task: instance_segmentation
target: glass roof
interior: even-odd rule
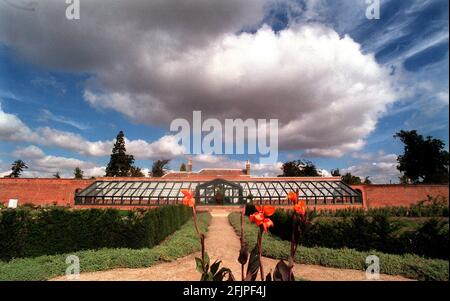
[[[362,199],[360,194],[349,186],[339,181],[311,180],[267,180],[261,179],[229,182],[221,179],[203,182],[195,181],[170,181],[164,180],[158,181],[132,180],[128,181],[120,180],[100,180],[95,182],[75,195],[75,204],[82,205],[158,205],[180,203],[183,198],[181,189],[188,189],[195,192],[197,204],[217,204],[217,200],[221,200],[222,204],[238,204],[251,201],[255,202],[277,204],[287,204],[286,195],[292,191],[297,191],[300,198],[305,199],[308,204],[336,204],[361,203]]]

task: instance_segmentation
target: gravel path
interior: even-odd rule
[[[83,273],[80,276],[80,280],[88,281],[91,280],[140,280],[147,281],[151,280],[184,281],[192,281],[199,280],[200,275],[195,268],[195,257],[200,257],[200,251],[172,262],[162,263],[148,268],[132,269],[117,269],[99,272]],[[229,223],[227,217],[229,212],[222,210],[215,210],[211,212],[213,218],[207,234],[205,242],[207,251],[212,262],[219,258],[222,260],[222,265],[231,269],[236,279],[241,279],[241,269],[240,265],[237,261],[240,247],[240,242],[232,227]],[[343,281],[347,280],[360,281],[366,280],[364,271],[344,269],[338,269],[312,265],[295,264],[294,273],[296,277],[298,277],[309,280],[328,281]],[[278,260],[263,257],[263,262],[265,274],[273,270]],[[381,274],[381,280],[393,281],[410,280],[400,276],[394,276]],[[52,280],[65,280],[65,276],[61,276]]]

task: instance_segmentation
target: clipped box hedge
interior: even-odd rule
[[[448,218],[428,218],[420,223],[408,218],[412,221],[402,220],[379,211],[378,214],[357,212],[341,218],[324,216],[316,212],[311,212],[312,223],[307,232],[300,238],[300,244],[307,247],[321,247],[338,249],[347,248],[363,251],[375,250],[391,254],[414,254],[431,258],[449,259],[449,225]],[[269,229],[271,233],[285,240],[291,240],[293,210],[277,210],[271,218],[275,226]],[[250,214],[256,210],[253,205],[247,205],[246,214]]]
[[[0,214],[0,260],[9,260],[13,258],[32,257],[43,255],[50,255],[84,250],[106,248],[129,248],[133,249],[153,247],[158,244],[170,234],[180,228],[190,217],[191,212],[189,207],[178,205],[161,207],[146,211],[122,211],[114,209],[97,209],[75,210],[56,207],[34,210],[24,208],[12,210],[3,210]]]

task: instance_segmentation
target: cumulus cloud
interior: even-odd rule
[[[72,151],[82,155],[96,157],[108,156],[111,152],[115,140],[95,141],[89,141],[82,136],[72,132],[58,130],[48,127],[42,127],[32,130],[15,115],[4,112],[0,106],[0,140],[20,142],[27,142],[39,144],[43,146],[50,146]],[[126,145],[128,152],[134,155],[136,159],[155,159],[166,158],[171,159],[177,156],[183,155],[185,151],[184,147],[178,144],[176,138],[170,135],[166,135],[153,142],[149,142],[140,139],[136,140],[125,139]],[[22,150],[26,156],[29,153],[37,154],[38,150],[34,147],[30,147]]]
[[[24,170],[23,177],[51,177],[58,171],[62,177],[73,177],[73,172],[76,167],[82,168],[85,177],[98,176],[103,176],[105,172],[105,167],[96,164],[92,162],[80,160],[80,159],[49,155],[45,154],[43,150],[33,144],[22,148],[18,148],[13,152],[13,156],[24,160],[29,168]],[[4,173],[8,173],[6,170]]]
[[[69,23],[64,17],[65,5],[58,1],[42,1],[34,14],[27,13],[5,7],[0,10],[0,40],[16,49],[26,58],[37,63],[63,70],[88,72],[93,75],[86,84],[84,95],[87,102],[95,107],[113,109],[138,122],[166,126],[172,119],[180,117],[190,118],[193,110],[201,110],[205,117],[228,118],[278,118],[280,122],[280,149],[285,150],[305,150],[308,155],[337,157],[347,152],[360,149],[364,144],[364,140],[374,129],[379,116],[397,98],[390,84],[388,72],[378,65],[372,54],[364,54],[357,43],[347,36],[342,37],[332,29],[316,24],[293,24],[277,33],[265,25],[250,33],[241,31],[261,22],[266,1],[214,1],[208,0],[194,1],[182,6],[176,1],[156,1],[115,1],[104,6],[95,1],[83,3],[81,21]]]
[[[3,111],[0,103],[0,140],[19,141],[24,141],[22,140],[30,141],[34,141],[38,138],[36,134],[24,123],[16,115],[7,113]]]
[[[368,176],[373,183],[384,184],[391,183],[398,183],[399,179],[401,175],[397,168],[397,154],[385,154],[381,152],[378,153],[360,154],[354,154],[353,157],[362,160],[357,164],[349,167],[342,170],[341,173],[345,173],[349,172],[354,175],[364,178]]]

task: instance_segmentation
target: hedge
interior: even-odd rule
[[[4,262],[0,261],[0,281],[8,281],[13,280],[18,281],[26,281],[47,280],[55,277],[64,275],[67,268],[66,257],[69,255],[75,255],[79,257],[80,261],[80,273],[102,271],[119,268],[146,268],[164,262],[172,261],[201,250],[201,246],[191,218],[188,222],[181,226],[180,228],[158,245],[152,248],[132,249],[127,249],[123,248],[117,249],[106,248],[97,250],[87,250],[55,255],[47,255],[43,256],[14,259],[8,262]],[[210,213],[198,213],[200,230],[204,233],[207,232],[211,217]]]
[[[0,260],[10,260],[14,258],[31,257],[64,253],[82,250],[106,248],[128,248],[135,249],[155,246],[176,230],[190,218],[190,208],[180,205],[160,207],[156,209],[145,211],[130,211],[126,212],[113,209],[99,209],[71,210],[67,208],[56,207],[34,210],[26,208],[2,210],[0,214]]]
[[[300,240],[300,244],[307,247],[349,248],[361,251],[376,250],[386,253],[395,254],[405,254],[410,253],[433,258],[449,259],[449,223],[447,218],[429,218],[421,224],[413,221],[405,221],[383,215],[355,214],[350,217],[338,218],[328,218],[312,212],[312,223],[308,230]],[[270,229],[271,233],[285,240],[290,240],[292,228],[292,217],[293,211],[283,210],[277,210],[272,219],[276,226]],[[253,208],[249,205],[248,213],[252,212]]]
[[[347,248],[335,249],[320,247],[308,247],[300,246],[297,250],[295,258],[295,262],[303,264],[310,264],[336,268],[347,269],[365,270],[368,266],[365,262],[367,256],[372,255],[378,256],[380,260],[380,269],[381,273],[392,275],[401,275],[411,279],[424,280],[448,281],[449,268],[449,264],[448,260],[434,259],[427,259],[416,255],[408,254],[401,255],[387,254],[377,251],[369,251],[363,252]],[[262,252],[264,256],[276,259],[287,259],[289,254],[290,246],[290,242],[282,239],[270,233],[264,235],[263,248]],[[252,246],[256,243],[258,228],[245,219],[245,239],[248,244]],[[229,215],[229,220],[238,235],[240,234],[240,214],[236,212]]]

